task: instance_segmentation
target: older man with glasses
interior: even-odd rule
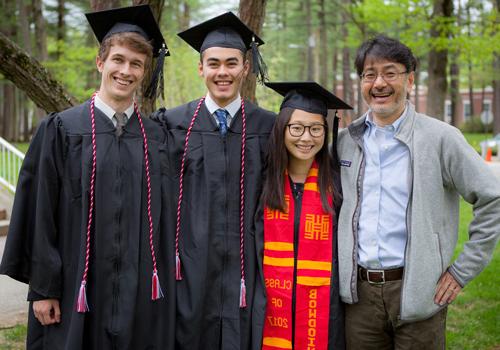
[[[408,100],[413,84],[417,62],[410,49],[399,41],[381,35],[362,44],[358,51],[355,64],[361,80],[362,95],[369,108],[368,112],[339,134],[338,150],[344,199],[339,218],[339,252],[340,294],[346,306],[346,340],[348,349],[445,349],[445,327],[447,307],[467,283],[480,273],[490,260],[500,233],[500,185],[476,151],[470,147],[457,129],[438,120],[416,112],[414,107]],[[458,236],[459,210],[460,196],[473,205],[474,217],[469,227],[469,240],[456,260],[452,260]]]

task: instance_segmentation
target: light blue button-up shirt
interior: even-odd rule
[[[373,123],[371,112],[367,116],[364,137],[365,173],[362,187],[361,208],[358,230],[358,262],[362,267],[374,269],[385,269],[404,266],[404,258],[407,235],[406,214],[409,199],[410,175],[410,157],[408,147],[394,137],[406,115],[408,107],[392,125],[381,127]]]
[[[205,104],[208,110],[213,117],[218,126],[218,120],[214,112],[219,109],[225,109],[228,113],[227,119],[227,123],[228,127],[229,127],[236,114],[239,110],[241,106],[241,98],[239,94],[238,94],[233,101],[223,108],[218,105],[213,99],[208,92],[205,99]]]

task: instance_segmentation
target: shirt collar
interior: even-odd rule
[[[393,131],[394,132],[398,131],[398,130],[404,119],[405,119],[408,112],[408,101],[406,101],[404,110],[400,117],[393,122],[392,124],[381,127],[381,128]],[[370,130],[377,127],[377,126],[373,121],[373,117],[371,111],[369,111],[366,118],[365,123],[367,125],[367,129]]]
[[[116,112],[114,109],[107,104],[100,98],[98,94],[95,97],[94,104],[95,102],[95,107],[97,108],[105,114],[109,119],[114,120],[112,119]],[[130,119],[134,112],[134,107],[133,102],[124,112],[127,116],[128,119]]]
[[[211,93],[207,93],[205,100],[205,104],[210,114],[212,114],[218,109],[224,109],[228,112],[232,119],[233,118],[239,110],[241,106],[241,98],[239,94],[236,96],[234,100],[223,108],[218,105],[217,104],[213,99],[210,94]]]

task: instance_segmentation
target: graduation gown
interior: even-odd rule
[[[340,299],[339,288],[338,252],[337,243],[337,227],[338,215],[340,210],[340,206],[335,208],[334,223],[334,235],[332,255],[332,266],[330,296],[329,325],[328,323],[328,350],[341,350],[345,349],[345,333],[344,306]],[[263,270],[264,242],[264,223],[263,219],[264,209],[263,203],[260,203],[256,216],[255,233],[257,238],[256,243],[257,254],[259,258],[258,264],[260,270],[258,274],[264,277]],[[296,249],[299,233],[299,229],[302,205],[303,191],[303,184],[294,184],[290,178],[290,182],[294,203],[294,246]],[[263,326],[265,321],[265,304],[262,309],[254,313],[260,316],[264,312],[264,316],[255,320],[255,322]],[[265,297],[265,283],[263,281],[257,285],[259,286],[254,293],[261,294],[260,298]],[[340,179],[338,174],[334,173],[334,182],[338,185],[335,187],[340,189]],[[295,305],[295,301],[291,302]]]
[[[265,304],[265,299],[254,300],[254,290],[258,275],[254,236],[254,217],[262,186],[262,172],[267,143],[275,118],[275,114],[264,110],[245,100],[247,133],[246,144],[245,180],[244,247],[247,307],[239,309],[240,277],[240,175],[242,119],[241,110],[234,117],[225,137],[220,136],[216,122],[203,103],[190,136],[185,168],[181,214],[181,230],[179,239],[182,277],[182,281],[176,281],[173,273],[169,282],[169,299],[175,298],[175,306],[171,310],[176,321],[170,325],[168,331],[175,340],[175,350],[246,349],[260,349],[260,339],[256,340],[253,330],[252,314],[255,303]],[[169,202],[162,218],[162,229],[166,228],[168,240],[175,243],[177,201],[179,194],[179,176],[186,132],[199,100],[195,100],[174,109],[159,111],[155,117],[163,122],[167,135],[168,165],[164,195]],[[175,255],[175,247],[170,253]]]
[[[87,295],[90,311],[86,313],[77,313],[75,307],[84,267],[92,153],[89,101],[83,104],[50,116],[42,121],[33,139],[20,172],[10,227],[0,272],[30,285],[29,301],[55,297],[60,301],[61,323],[44,327],[35,319],[30,305],[28,326],[27,349],[73,350],[106,349],[164,349],[167,338],[162,331],[166,325],[165,299],[151,301],[152,260],[149,245],[149,224],[147,214],[147,192],[144,162],[143,141],[137,116],[131,116],[120,138],[115,136],[115,128],[110,119],[95,108],[97,159],[95,187],[95,207],[90,244],[90,263],[87,286]],[[162,244],[159,234],[159,217],[162,207],[160,192],[161,155],[164,151],[164,135],[160,127],[149,119],[143,118],[148,141],[152,195],[152,211],[156,257],[161,283],[166,271]]]

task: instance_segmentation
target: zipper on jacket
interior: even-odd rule
[[[227,190],[229,185],[228,182],[228,176],[227,172],[229,168],[229,161],[227,155],[227,148],[226,135],[220,135],[222,143],[223,149],[224,169],[223,174],[224,172],[224,202],[225,224],[224,245],[224,255],[222,261],[222,267],[221,290],[221,301],[219,318],[220,320],[220,338],[219,340],[222,345],[223,315],[225,294],[224,287],[225,283],[224,283],[226,272],[227,264],[228,266],[227,260],[229,259],[228,246],[228,231],[229,227],[227,218],[229,213],[228,199]]]
[[[352,258],[353,264],[353,269],[351,273],[351,298],[354,303],[358,302],[357,285],[358,270],[357,265],[358,243],[357,235],[358,235],[359,216],[360,210],[362,188],[361,187],[363,182],[365,166],[365,161],[364,148],[360,146],[361,150],[361,160],[357,178],[356,181],[357,198],[352,220],[353,242],[353,254]]]
[[[111,331],[113,339],[112,340],[113,344],[116,340],[116,335],[119,333],[117,328],[119,309],[118,311],[120,288],[120,275],[121,263],[120,259],[121,255],[121,222],[122,208],[117,214],[116,213],[117,230],[115,234],[115,243],[117,247],[116,250],[114,265],[115,275],[113,281],[113,299],[111,321]],[[121,197],[122,176],[121,175],[121,161],[117,170],[118,185],[118,191]],[[123,205],[120,199],[120,209]]]
[[[408,148],[410,160],[410,172],[409,191],[408,202],[406,210],[406,226],[407,236],[404,253],[404,265],[402,278],[401,283],[400,312],[397,317],[400,321],[403,310],[404,289],[406,277],[406,271],[408,264],[408,251],[410,243],[411,233],[411,206],[413,194],[413,176],[414,170],[413,155],[411,149],[408,144],[403,142]]]

